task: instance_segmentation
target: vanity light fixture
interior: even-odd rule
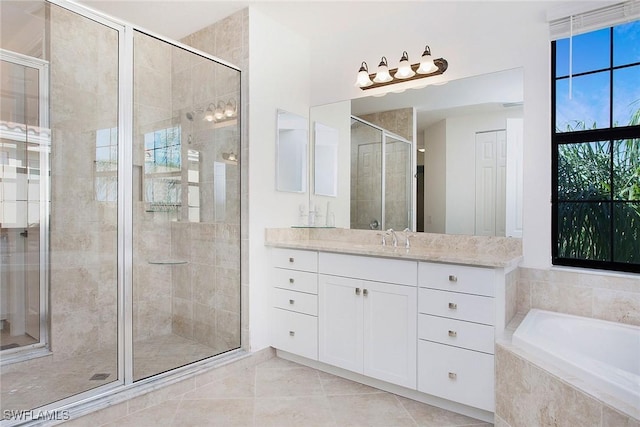
[[[229,101],[225,103],[224,101],[220,100],[217,104],[211,103],[209,105],[204,113],[203,120],[209,122],[220,122],[235,118],[237,115],[237,110],[236,103],[234,99],[229,99]]]
[[[377,71],[375,75],[369,73],[368,67],[366,62],[362,62],[357,77],[355,85],[363,90],[375,88],[392,84],[428,77],[439,75],[445,72],[448,67],[448,62],[443,58],[432,59],[429,46],[427,44],[422,55],[420,63],[410,64],[409,60],[408,53],[404,50],[399,63],[398,68],[389,70],[386,57],[382,57]]]

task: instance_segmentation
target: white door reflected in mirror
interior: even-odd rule
[[[277,191],[290,192],[305,193],[307,189],[307,151],[308,129],[308,119],[304,117],[282,110],[278,110],[277,115],[276,167],[276,187]]]
[[[339,134],[338,130],[315,121],[314,130],[314,192],[316,195],[337,197],[338,154]]]

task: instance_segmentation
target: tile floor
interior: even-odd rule
[[[73,357],[64,357],[58,358],[54,355],[17,363],[3,367],[0,376],[0,410],[24,410],[34,408],[63,399],[108,383],[117,379],[117,358],[116,349],[110,351],[101,351]],[[134,343],[134,379],[137,380],[215,355],[223,352],[188,339],[170,334]],[[109,374],[105,380],[90,380],[95,373]]]
[[[112,419],[106,424],[99,424],[100,416],[89,415],[67,423],[71,427],[86,427],[108,426],[112,427],[176,426],[185,427],[222,426],[226,427],[245,426],[309,427],[314,426],[431,426],[435,427],[456,426],[490,426],[490,424],[385,392],[276,357],[255,366],[197,387],[185,393],[172,396],[166,401],[117,419]]]

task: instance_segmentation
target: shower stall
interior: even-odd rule
[[[240,163],[240,70],[207,54],[86,9],[68,1],[1,1],[0,227],[0,404],[5,423],[13,423],[12,411],[55,408],[133,384],[159,381],[176,369],[240,348]]]
[[[352,229],[386,230],[390,228],[401,230],[412,227],[413,220],[412,171],[412,142],[383,128],[352,115],[351,122],[351,201],[350,209]]]

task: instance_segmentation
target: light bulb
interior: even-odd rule
[[[229,100],[229,101],[226,105],[224,111],[224,115],[229,118],[234,116],[235,114],[235,109],[233,104],[231,100]]]

